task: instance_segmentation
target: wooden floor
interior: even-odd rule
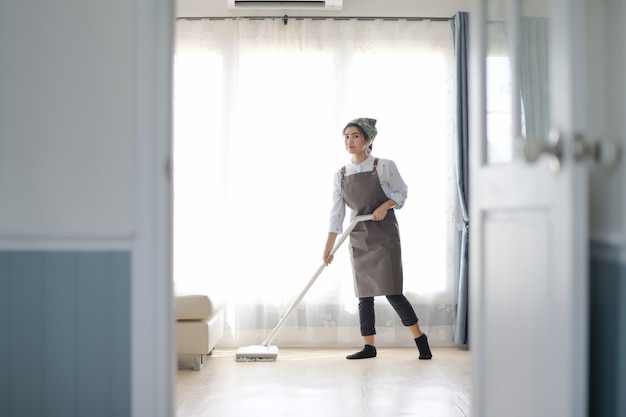
[[[395,417],[408,416],[447,417],[468,416],[470,408],[470,355],[467,349],[451,347],[432,348],[433,360],[418,360],[418,350],[407,348],[380,348],[376,358],[361,360],[346,360],[345,356],[353,351],[342,349],[296,349],[280,348],[278,358],[272,362],[236,362],[235,357],[236,350],[217,350],[205,360],[203,370],[179,369],[176,389],[177,417],[207,416],[218,417],[259,417],[263,416],[282,417]]]

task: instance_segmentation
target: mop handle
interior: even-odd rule
[[[327,266],[325,262],[320,266],[288,310],[283,316],[263,343],[263,346],[269,346],[286,320],[292,312],[299,304],[305,295],[326,266]],[[334,247],[330,253],[330,256],[334,254],[357,224],[363,221],[367,221],[373,218],[373,214],[363,215],[355,216],[350,224],[335,244]]]

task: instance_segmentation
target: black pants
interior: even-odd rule
[[[375,324],[375,320],[374,297],[363,297],[359,299],[359,312],[361,335],[364,336],[376,335]],[[403,294],[398,294],[394,295],[387,295],[386,297],[401,319],[403,326],[411,326],[417,323],[418,319],[414,310],[411,304]]]

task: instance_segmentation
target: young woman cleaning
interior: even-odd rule
[[[367,214],[373,214],[372,221],[360,222],[350,234],[350,252],[356,295],[359,299],[360,330],[364,341],[363,349],[347,356],[347,359],[374,358],[377,354],[375,343],[375,319],[374,296],[385,296],[399,316],[404,326],[409,328],[419,351],[419,359],[432,359],[426,334],[421,331],[415,311],[403,293],[403,277],[399,229],[394,210],[402,207],[407,197],[407,187],[400,175],[396,165],[392,160],[377,158],[371,155],[372,144],[377,134],[376,119],[359,118],[350,121],[343,130],[344,145],[352,160],[336,173],[334,179],[328,238],[324,249],[323,260],[328,265],[333,259],[332,250],[338,234],[342,233],[346,212],[346,204],[352,211],[352,216]]]

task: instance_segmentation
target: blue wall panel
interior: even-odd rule
[[[10,391],[9,362],[9,334],[10,306],[9,302],[10,298],[10,283],[8,277],[8,256],[0,251],[0,416],[9,416],[9,400],[11,396]]]
[[[43,365],[46,390],[45,402],[47,415],[58,415],[69,410],[73,410],[76,399],[76,367],[75,360],[77,348],[76,344],[75,307],[74,302],[76,295],[74,265],[74,256],[68,253],[42,255],[46,274],[45,282],[44,329],[46,345],[43,350],[42,365]]]
[[[81,252],[8,251],[0,253],[0,415],[9,417],[30,416],[95,416],[130,416],[130,254],[126,252]]]
[[[10,294],[9,329],[9,369],[11,393],[11,402],[10,415],[16,417],[43,416],[44,380],[42,357],[44,346],[44,285],[43,266],[41,262],[41,254],[35,253],[15,253],[9,259]]]
[[[599,258],[591,260],[590,269],[590,322],[589,401],[589,415],[595,417],[622,417],[626,415],[626,403],[624,397],[626,388],[626,267],[617,261]]]

